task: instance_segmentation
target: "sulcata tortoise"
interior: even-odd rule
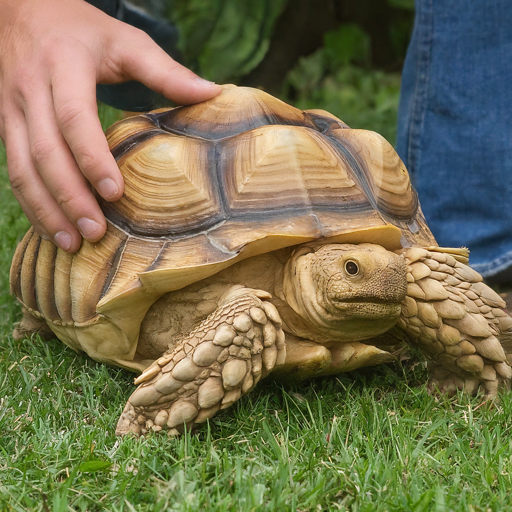
[[[512,377],[511,318],[503,312],[504,301],[483,282],[479,274],[467,266],[468,250],[438,247],[427,226],[406,169],[391,145],[375,132],[351,129],[331,114],[320,110],[300,111],[259,90],[226,86],[219,97],[200,104],[151,113],[120,121],[108,130],[107,137],[126,184],[123,199],[111,204],[98,198],[108,222],[107,234],[97,244],[84,241],[77,254],[66,254],[31,229],[19,244],[13,260],[10,279],[12,291],[23,306],[24,316],[14,335],[49,330],[73,350],[85,352],[95,360],[142,373],[118,423],[117,434],[167,430],[173,435],[193,428],[235,402],[267,375],[298,379],[334,374],[394,360],[401,347],[410,344],[420,349],[429,360],[432,386],[450,394],[461,388],[473,394],[482,386],[487,396],[495,396],[500,383]]]

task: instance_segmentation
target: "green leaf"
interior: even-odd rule
[[[183,54],[185,64],[199,72],[208,79],[220,82],[232,81],[253,69],[263,58],[268,49],[276,20],[286,4],[286,0],[260,0],[242,3],[238,0],[168,0],[168,16],[180,29],[180,48]]]
[[[99,471],[103,471],[109,468],[113,464],[109,461],[97,460],[88,460],[90,461],[82,462],[78,468],[82,473],[90,473]]]
[[[340,66],[344,66],[350,63],[368,64],[370,57],[370,38],[362,28],[355,24],[344,24],[339,29],[330,31],[324,34],[324,49],[325,55],[330,66],[334,70]]]

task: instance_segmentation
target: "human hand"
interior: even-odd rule
[[[6,147],[9,175],[13,192],[26,215],[39,234],[69,252],[77,251],[83,237],[92,242],[99,240],[106,230],[105,218],[91,191],[90,184],[107,201],[117,201],[123,194],[123,180],[115,161],[110,152],[97,115],[96,83],[116,83],[132,79],[140,82],[177,103],[186,104],[202,101],[218,95],[222,88],[200,78],[173,60],[144,33],[105,14],[82,0],[0,0],[0,135]]]

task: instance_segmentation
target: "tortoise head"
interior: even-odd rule
[[[406,266],[404,258],[377,245],[369,244],[352,245],[346,244],[321,245],[317,243],[303,246],[293,254],[286,266],[283,287],[286,300],[296,313],[311,326],[313,330],[332,340],[355,341],[371,338],[385,332],[393,326],[400,316],[401,302],[405,299],[407,287]]]

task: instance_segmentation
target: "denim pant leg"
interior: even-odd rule
[[[398,134],[398,151],[410,171],[429,225],[441,246],[467,246],[471,251],[471,265],[486,277],[492,276],[512,266],[512,0],[416,0],[415,25],[403,72]]]

